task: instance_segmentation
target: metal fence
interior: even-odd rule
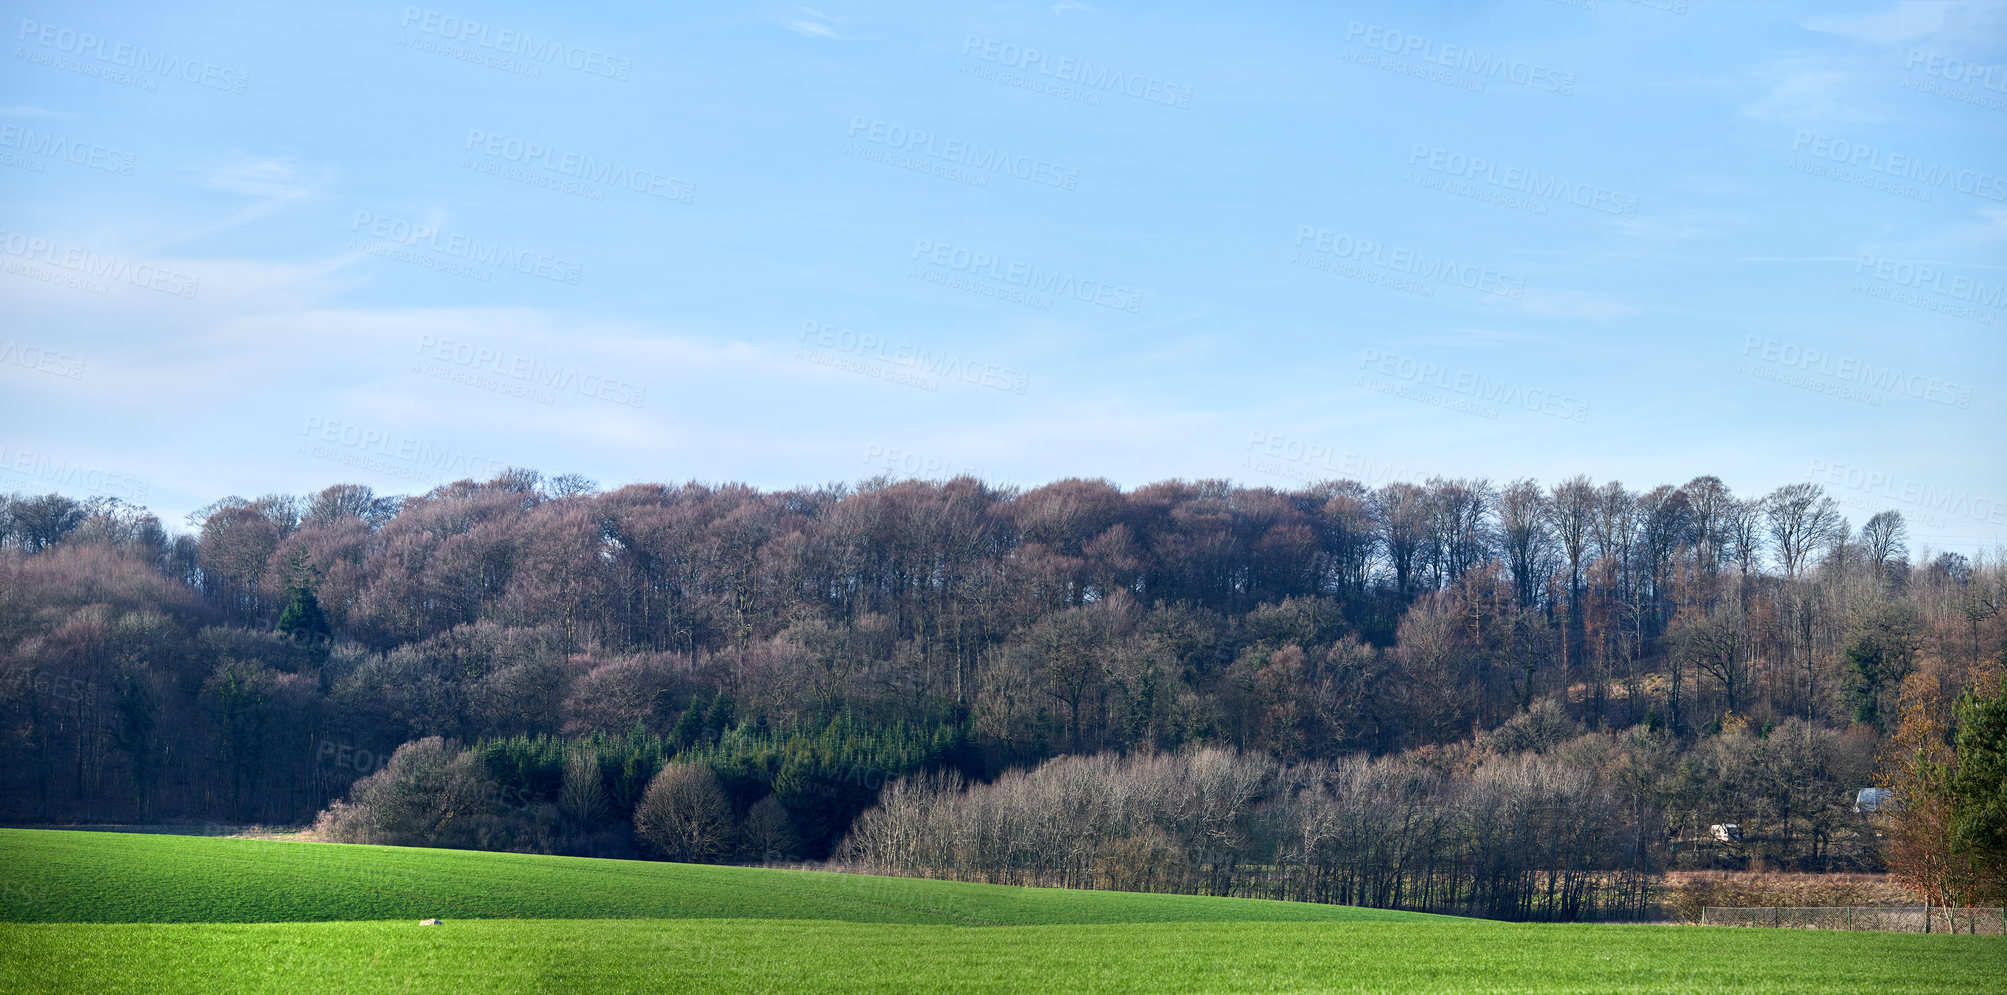
[[[1785,928],[1930,932],[1993,935],[2007,934],[2007,908],[1995,907],[1956,908],[1916,906],[1838,906],[1834,907],[1703,907],[1701,921],[1703,925]]]

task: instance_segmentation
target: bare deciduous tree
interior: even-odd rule
[[[1764,517],[1764,504],[1762,499],[1739,500],[1727,509],[1727,534],[1732,545],[1732,552],[1742,578],[1747,579],[1758,569],[1763,547],[1762,525]]]
[[[1768,532],[1776,547],[1787,578],[1797,578],[1811,553],[1829,543],[1844,521],[1834,500],[1826,494],[1821,486],[1813,483],[1795,483],[1780,487],[1765,499],[1765,515]]]
[[[1405,595],[1412,589],[1413,580],[1428,541],[1429,500],[1427,491],[1414,484],[1398,481],[1386,485],[1374,492],[1372,500],[1374,515],[1380,529],[1379,543],[1395,575],[1395,589],[1398,594]]]
[[[574,832],[588,833],[594,830],[611,814],[604,790],[601,771],[595,755],[586,749],[575,747],[568,753],[563,779],[560,800],[560,809],[571,824]]]
[[[1536,481],[1522,478],[1505,487],[1498,495],[1497,512],[1499,534],[1513,579],[1516,597],[1522,607],[1534,607],[1545,578],[1551,571],[1553,536],[1549,529],[1550,513],[1545,494]]]
[[[1569,575],[1569,596],[1567,624],[1562,645],[1562,662],[1564,678],[1571,672],[1583,646],[1582,593],[1583,569],[1587,561],[1588,540],[1596,518],[1596,492],[1588,476],[1577,475],[1553,487],[1548,506],[1553,531],[1567,560]]]
[[[1733,618],[1725,611],[1677,620],[1667,633],[1676,662],[1694,667],[1699,676],[1710,679],[1720,692],[1723,713],[1734,712],[1740,705],[1747,678],[1747,663],[1739,618]],[[1677,721],[1678,705],[1675,701],[1673,718]]]
[[[666,765],[651,782],[634,814],[635,835],[641,842],[667,859],[688,862],[713,861],[731,851],[733,843],[733,822],[730,804],[711,769],[682,762]]]
[[[1694,478],[1681,488],[1687,499],[1695,536],[1697,560],[1703,571],[1711,574],[1718,570],[1730,545],[1729,524],[1736,501],[1727,486],[1716,476],[1704,475]]]
[[[1873,515],[1862,528],[1860,537],[1870,559],[1878,571],[1883,570],[1892,559],[1903,559],[1908,555],[1906,522],[1900,511],[1888,510]]]

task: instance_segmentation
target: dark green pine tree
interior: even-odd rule
[[[1990,904],[2007,903],[2007,678],[1995,693],[1982,696],[1975,687],[1959,702],[1955,766],[1950,785],[1953,796],[1952,847],[1970,861],[1973,899]]]
[[[704,730],[706,741],[717,742],[726,730],[733,724],[734,712],[734,704],[728,696],[720,692],[713,701],[705,721]]]
[[[319,572],[309,561],[304,550],[295,548],[288,556],[286,572],[290,582],[290,599],[280,615],[276,626],[279,633],[304,643],[317,643],[327,641],[331,636],[331,629],[321,609],[314,591],[318,584]]]
[[[690,704],[672,730],[672,737],[678,749],[687,749],[703,740],[704,736],[705,705],[701,690],[692,700]]]
[[[301,642],[313,642],[329,638],[331,631],[312,588],[300,583],[293,588],[292,597],[278,618],[277,629],[282,634]]]

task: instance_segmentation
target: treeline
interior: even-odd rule
[[[734,859],[753,808],[772,795],[804,857],[834,844],[878,789],[818,813],[788,802],[777,779],[735,779],[722,743],[820,737],[836,721],[861,735],[946,737],[919,766],[872,761],[880,776],[951,771],[975,784],[1061,756],[1177,754],[1211,745],[1295,768],[1478,747],[1497,759],[1524,752],[1497,739],[1545,722],[1581,735],[1649,737],[1677,761],[1633,792],[1649,861],[1717,862],[1724,849],[1696,844],[1711,823],[1739,820],[1750,838],[1733,856],[1804,867],[1873,865],[1873,849],[1837,845],[1819,813],[1848,807],[1907,702],[1948,718],[1959,691],[1995,680],[2003,654],[2002,565],[1990,557],[1910,556],[1899,513],[1879,513],[1855,530],[1815,484],[1738,498],[1713,476],[1642,491],[1575,478],[1551,487],[1452,478],[1374,487],[1338,480],[1291,492],[1176,480],[1123,491],[1101,481],[1069,480],[1021,492],[965,478],[761,492],[744,486],[635,485],[604,493],[582,479],[513,471],[404,498],[343,484],[312,495],[221,499],[173,535],[142,508],[53,496],[0,498],[0,743],[18,762],[0,767],[0,818],[18,821],[308,821],[407,745],[436,738],[435,760],[543,816],[535,832],[500,824],[460,845],[606,849],[638,807],[644,767],[709,770],[728,809]],[[562,769],[589,753],[612,824],[567,815]],[[1788,753],[1817,742],[1821,781],[1787,781]]]
[[[840,855],[861,870],[1004,883],[1271,898],[1472,914],[1518,920],[1641,918],[1652,912],[1650,832],[1643,807],[1617,783],[1597,777],[1591,766],[1532,753],[1461,764],[1444,757],[1366,758],[1284,765],[1266,756],[1205,747],[1174,754],[1068,756],[966,788],[955,774],[898,783],[859,823]],[[1652,744],[1592,738],[1577,749],[1653,751]]]
[[[788,861],[825,858],[889,780],[954,764],[963,746],[957,729],[942,727],[927,732],[898,725],[876,730],[859,729],[840,717],[818,731],[768,732],[749,725],[705,730],[702,722],[680,723],[673,737],[652,736],[639,724],[624,737],[596,733],[570,740],[540,735],[485,741],[468,748],[433,736],[407,743],[316,818],[316,835],[327,841],[503,850],[611,857],[653,855],[688,860]],[[699,771],[706,809],[701,820],[682,812],[680,847],[649,842],[635,815],[673,758],[685,777]],[[700,702],[684,715],[706,716]]]
[[[1673,861],[1705,866],[1724,849],[1706,833],[1679,834],[1699,816],[1742,824],[1757,865],[1853,869],[1877,867],[1879,821],[1853,808],[1847,786],[1869,778],[1868,742],[1792,719],[1761,737],[1739,723],[1691,748],[1641,727],[1618,733],[1588,733],[1550,701],[1467,743],[1426,747],[1400,755],[1285,764],[1269,756],[1209,748],[1166,754],[1067,756],[978,785],[951,773],[900,781],[860,820],[837,856],[862,870],[1013,884],[1093,887],[1329,902],[1523,919],[1641,918],[1655,913],[1652,875]]]

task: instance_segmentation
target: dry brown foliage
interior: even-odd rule
[[[1663,882],[1664,903],[1671,917],[1681,921],[1699,922],[1703,907],[1809,907],[1918,905],[1921,899],[1887,874],[1693,871],[1667,873]]]

